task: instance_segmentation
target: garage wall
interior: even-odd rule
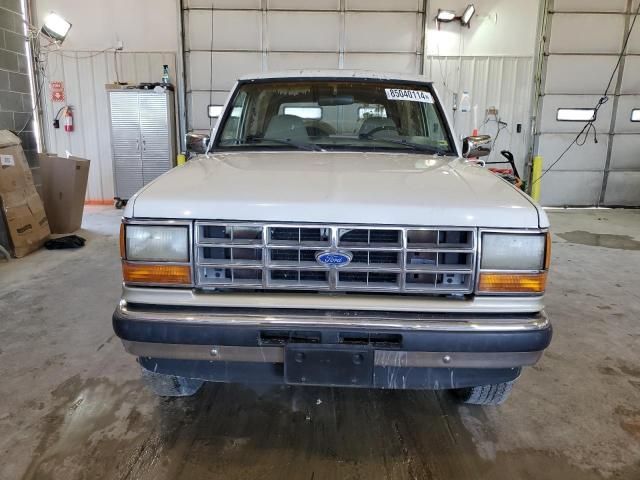
[[[531,121],[532,70],[539,5],[536,0],[479,0],[475,2],[478,12],[469,29],[458,22],[437,26],[434,20],[439,8],[455,9],[460,15],[468,3],[464,0],[405,0],[392,2],[361,0],[292,1],[288,0],[184,0],[184,9],[188,121],[187,130],[208,131],[212,122],[207,116],[207,104],[222,105],[237,77],[247,73],[300,68],[347,68],[420,74],[434,81],[449,111],[453,113],[454,97],[468,91],[477,107],[479,131],[496,136],[497,124],[491,119],[485,123],[485,110],[491,106],[500,109],[500,118],[509,124],[501,132],[491,158],[498,159],[500,149],[511,149],[522,168],[527,153]],[[460,135],[469,135],[474,127],[472,114],[456,113],[454,119]]]
[[[160,80],[164,63],[169,65],[171,80],[175,84],[176,56],[178,41],[178,9],[176,0],[112,0],[108,2],[80,0],[35,0],[36,22],[39,26],[48,12],[54,11],[72,22],[72,28],[61,49],[50,53],[47,58],[47,75],[44,91],[44,134],[47,151],[64,156],[66,152],[92,160],[86,199],[91,202],[110,202],[114,195],[108,105],[105,85],[119,80],[133,84]],[[73,107],[75,129],[72,134],[52,127],[53,118],[65,103],[51,102],[49,87],[50,81],[62,81],[65,86],[66,104]],[[119,40],[123,42],[124,50],[115,54],[113,50]]]
[[[52,102],[49,95],[44,102],[45,143],[48,151],[64,156],[68,152],[72,155],[90,159],[91,163],[86,199],[91,202],[110,201],[114,196],[113,175],[108,101],[105,85],[115,82],[117,77],[123,82],[134,84],[159,81],[164,63],[169,65],[172,83],[176,82],[174,76],[176,61],[174,52],[121,52],[116,55],[112,52],[65,51],[49,54],[47,69],[47,82],[45,88],[48,96],[48,81],[62,81],[65,87],[66,103],[73,108],[74,124],[74,132],[68,133],[62,128],[56,129],[52,127],[53,119],[65,103]],[[119,71],[116,76],[116,63]]]
[[[236,77],[245,73],[296,68],[348,68],[420,73],[433,80],[451,113],[454,96],[468,90],[478,110],[481,125],[487,107],[496,106],[509,127],[502,131],[495,150],[512,149],[521,165],[525,158],[529,117],[529,100],[538,6],[538,0],[475,0],[478,13],[469,29],[452,23],[437,30],[434,18],[438,8],[455,8],[461,14],[467,0],[315,0],[183,0],[185,68],[189,130],[208,130],[211,124],[205,112],[208,104],[223,104]],[[180,8],[178,0],[114,0],[107,2],[80,0],[35,0],[39,18],[52,10],[68,18],[74,25],[61,51],[50,55],[47,80],[64,80],[70,105],[75,106],[76,133],[67,134],[50,126],[59,106],[47,101],[45,131],[47,149],[62,154],[67,151],[93,160],[87,199],[100,201],[113,198],[113,185],[105,85],[115,80],[113,51],[103,52],[122,39],[125,51],[118,54],[120,81],[157,81],[162,64],[170,63],[172,78],[176,72],[175,55],[179,47],[178,30]],[[461,135],[469,134],[474,126],[471,114],[456,114],[454,120]],[[480,128],[482,132],[496,135],[496,124],[491,121]],[[522,124],[521,133],[516,132],[516,124]]]
[[[117,41],[122,41],[125,50],[131,51],[176,52],[178,47],[177,21],[178,15],[177,0],[32,0],[34,5],[37,17],[40,21],[51,11],[60,14],[72,24],[72,30],[63,45],[63,49],[75,51],[99,51],[116,45]]]
[[[537,38],[537,28],[540,2],[535,0],[428,0],[428,22],[426,54],[436,56],[451,56],[460,55],[469,57],[478,56],[530,57],[534,55]],[[434,20],[439,9],[455,11],[459,16],[469,4],[474,4],[477,12],[471,21],[470,28],[462,27],[459,22],[443,23],[437,28]]]
[[[535,0],[429,0],[427,11],[427,24],[425,76],[433,80],[448,110],[452,114],[456,130],[460,136],[470,135],[477,126],[480,132],[496,137],[498,126],[493,116],[487,116],[486,110],[491,107],[497,108],[499,118],[508,125],[502,128],[488,161],[503,160],[499,152],[506,149],[514,154],[519,171],[523,173],[531,139],[533,80],[533,59],[535,54],[540,3]],[[475,4],[476,12],[469,27],[464,27],[458,22],[436,24],[434,20],[439,9],[451,10],[460,15],[469,3]],[[477,121],[472,114],[453,110],[455,96],[460,99],[464,91],[470,94],[472,105],[477,107]]]
[[[36,139],[34,133],[32,117],[32,97],[30,93],[30,88],[26,50],[26,40],[24,36],[24,19],[20,0],[6,0],[0,3],[0,130],[5,129],[13,131],[20,137],[25,154],[33,175],[36,188],[40,189],[40,178],[36,152]],[[0,245],[9,250],[9,239],[5,224],[0,214]]]
[[[513,152],[519,173],[524,172],[529,146],[532,121],[531,110],[533,67],[533,56],[464,56],[442,57],[430,56],[426,59],[425,76],[433,80],[447,110],[451,115],[455,130],[461,138],[470,134],[477,126],[479,133],[491,135],[494,139],[494,146],[487,161],[505,160],[500,154],[501,149]],[[455,96],[459,100],[464,91],[470,92],[472,103],[477,109],[477,125],[472,112],[466,113],[453,110]],[[498,125],[493,116],[486,116],[486,110],[491,107],[498,108],[500,120],[506,123],[507,127],[502,127],[498,136]]]
[[[420,73],[424,46],[423,31],[424,0],[312,0],[299,1],[287,0],[184,0],[186,84],[187,92],[187,130],[209,130],[211,120],[206,116],[208,104],[222,105],[236,78],[247,73],[303,68],[312,69],[363,69]]]
[[[558,158],[584,126],[584,122],[558,121],[557,116],[559,108],[593,108],[603,93],[622,47],[623,40],[630,25],[631,15],[639,3],[625,0],[551,0],[548,5],[547,36],[536,144],[538,153],[543,156],[545,170]],[[632,109],[640,109],[640,22],[636,26],[620,69],[609,92],[609,100],[600,110],[595,125],[597,132],[597,144],[592,134],[588,136],[583,146],[574,146],[541,181],[542,204],[557,206],[640,206],[640,122],[631,122]]]

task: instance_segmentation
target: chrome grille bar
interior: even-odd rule
[[[474,284],[477,244],[477,231],[471,228],[401,227],[347,225],[297,224],[272,224],[198,221],[195,225],[195,250],[196,283],[199,288],[292,289],[327,291],[359,291],[412,293],[457,294],[471,293]],[[318,263],[315,258],[318,253],[330,251],[347,252],[353,256],[350,264],[336,268],[330,268]]]

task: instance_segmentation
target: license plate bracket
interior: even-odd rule
[[[373,367],[374,359],[373,350],[362,348],[346,347],[338,345],[333,346],[288,344],[285,348],[284,365],[284,376],[286,384],[332,386],[345,386],[364,387],[371,386],[373,381]]]

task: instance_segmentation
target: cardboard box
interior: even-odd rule
[[[73,233],[81,227],[90,164],[89,160],[71,156],[66,158],[45,154],[39,155],[44,205],[52,233],[61,234]]]
[[[42,201],[34,186],[32,176],[21,145],[20,139],[8,131],[4,130],[0,132],[0,204],[12,247],[13,255],[20,258],[40,248],[49,237],[50,233],[48,222]]]

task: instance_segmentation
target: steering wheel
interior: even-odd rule
[[[386,131],[386,130],[398,132],[397,128],[394,126],[388,125],[384,125],[382,126],[376,127],[369,131],[365,133],[361,133],[360,136],[365,136],[363,137],[371,136],[381,131]]]
[[[305,121],[305,127],[309,136],[314,137],[327,137],[336,134],[336,130],[329,124],[325,122],[317,120],[311,120],[309,121]]]

